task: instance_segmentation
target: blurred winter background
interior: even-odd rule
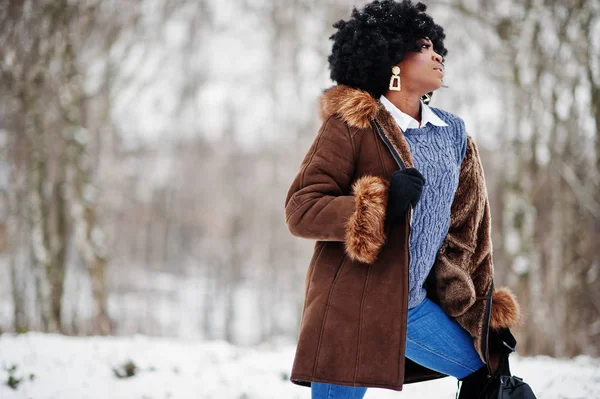
[[[347,0],[1,0],[0,15],[0,398],[309,398],[309,391],[288,381],[302,307],[304,279],[313,243],[290,236],[282,212],[286,191],[319,127],[316,102],[321,90],[330,86],[327,63],[333,23],[366,2]],[[460,114],[481,149],[492,209],[496,283],[513,287],[524,309],[526,324],[515,331],[519,342],[515,370],[547,398],[600,398],[600,27],[600,0],[426,0],[434,20],[446,28],[448,53],[445,87],[434,94],[432,105]],[[407,387],[403,393],[373,389],[366,397],[453,397],[457,380],[447,379]]]

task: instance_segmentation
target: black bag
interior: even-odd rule
[[[490,349],[501,356],[498,367],[494,375],[490,377],[481,397],[483,399],[537,399],[530,386],[519,377],[512,376],[509,365],[509,355],[515,351],[516,344],[516,340],[509,329],[503,329],[497,332],[490,331]]]

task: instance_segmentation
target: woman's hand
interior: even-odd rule
[[[417,169],[413,168],[406,168],[393,173],[391,180],[388,198],[387,215],[392,221],[403,215],[409,205],[415,206],[420,199],[425,181],[425,179]]]

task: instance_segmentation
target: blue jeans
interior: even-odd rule
[[[444,312],[438,305],[426,298],[422,303],[408,311],[407,335],[406,344],[406,357],[411,360],[430,369],[461,379],[472,373],[485,365],[480,358],[474,347],[473,341],[469,333],[448,316]],[[367,391],[365,387],[344,386],[312,382],[311,387],[311,399],[362,399]]]

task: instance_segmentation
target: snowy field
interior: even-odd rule
[[[257,347],[237,347],[221,342],[200,342],[139,336],[129,337],[68,337],[35,333],[16,336],[8,334],[0,336],[0,399],[99,399],[118,398],[129,399],[206,398],[229,399],[290,398],[310,398],[310,390],[293,384],[287,380],[295,349],[290,343]],[[530,383],[540,399],[589,399],[600,398],[600,359],[581,357],[567,361],[544,357],[528,358],[512,357],[513,372]],[[409,385],[401,392],[370,388],[365,398],[406,398],[451,399],[455,397],[456,380],[451,377],[436,381]],[[120,379],[117,374],[124,376],[128,373],[124,366],[130,361],[136,368],[134,376]],[[8,387],[9,379],[16,388]]]

